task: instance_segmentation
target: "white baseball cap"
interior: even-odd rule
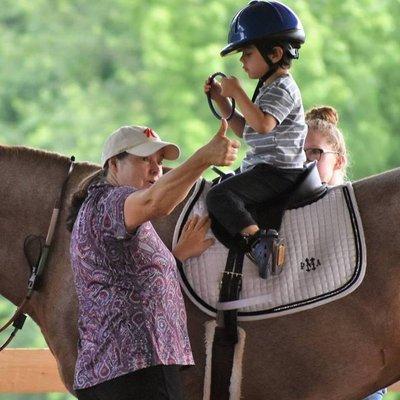
[[[101,160],[102,166],[104,167],[108,159],[121,153],[126,152],[133,155],[145,157],[153,154],[159,150],[165,148],[164,154],[164,158],[168,160],[175,160],[179,157],[180,153],[179,147],[172,143],[161,141],[160,137],[150,128],[142,126],[123,126],[118,129],[109,136],[104,145]]]

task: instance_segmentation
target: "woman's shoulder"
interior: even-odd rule
[[[118,207],[118,203],[122,208],[127,197],[136,191],[136,189],[132,187],[128,186],[115,186],[106,181],[98,182],[91,185],[88,190],[88,196],[86,202],[93,205],[96,204],[108,208],[113,207]]]
[[[109,182],[106,180],[101,180],[91,184],[88,189],[89,194],[95,193],[98,194],[102,193],[103,194],[107,195],[111,194],[126,193],[132,193],[136,191],[136,189],[130,186],[117,186],[113,185]]]

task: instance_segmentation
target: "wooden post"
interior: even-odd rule
[[[0,393],[36,393],[59,392],[67,392],[59,376],[56,362],[49,349],[5,349],[0,354]]]
[[[392,385],[388,387],[388,391],[395,392],[400,392],[400,381],[397,382]]]
[[[5,349],[0,354],[0,393],[35,393],[68,392],[60,379],[58,372],[56,362],[49,349]],[[388,387],[388,391],[396,392],[400,392],[400,381]]]

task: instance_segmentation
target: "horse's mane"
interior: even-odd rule
[[[64,164],[70,161],[70,157],[61,154],[56,152],[40,149],[23,146],[16,146],[0,145],[0,160],[4,156],[12,158],[17,157],[22,157],[33,160],[41,159],[45,160],[51,164],[57,163]],[[93,163],[87,162],[81,162],[79,163],[86,166],[91,169],[94,167],[99,167],[98,165]]]
[[[27,156],[27,157],[31,156],[34,158],[40,157],[43,158],[50,158],[55,161],[58,160],[66,160],[67,157],[55,152],[48,151],[24,146],[16,146],[0,145],[0,154],[4,154],[8,156]]]

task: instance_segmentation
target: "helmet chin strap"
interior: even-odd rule
[[[263,49],[256,46],[268,65],[269,69],[268,70],[259,80],[256,87],[252,97],[252,102],[254,103],[259,93],[259,92],[265,81],[275,73],[279,67],[279,64],[275,63],[275,64],[270,60],[268,56]]]

